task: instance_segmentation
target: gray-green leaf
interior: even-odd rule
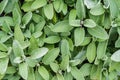
[[[42,47],[43,48],[34,49],[31,53],[31,58],[33,59],[37,59],[42,57],[48,52],[48,48]]]
[[[48,64],[52,63],[57,57],[59,55],[60,49],[58,48],[54,48],[49,51],[48,52],[44,57],[43,56],[42,62],[47,65]]]
[[[89,28],[87,29],[89,33],[90,34],[95,37],[98,38],[105,40],[109,38],[109,36],[105,30],[105,29],[100,26],[97,26],[93,28]]]
[[[86,27],[91,28],[96,27],[96,23],[91,19],[87,19],[83,21],[85,22],[82,24]]]
[[[116,62],[120,62],[120,50],[115,51],[112,55],[111,58],[111,60],[112,60]]]
[[[47,4],[49,5],[44,6],[44,12],[45,16],[49,19],[52,19],[54,15],[54,11],[53,6],[52,4]]]
[[[66,20],[62,21],[61,21],[55,24],[52,30],[54,32],[69,32],[73,27],[68,24],[70,23]]]
[[[26,63],[23,63],[19,64],[19,73],[23,79],[27,80],[28,76],[28,65]]]
[[[8,66],[9,59],[7,58],[4,58],[0,59],[0,74],[5,74],[6,71]]]
[[[43,66],[39,66],[38,71],[40,75],[41,75],[44,80],[49,80],[49,73],[45,67]]]
[[[84,40],[85,35],[85,31],[84,28],[76,28],[74,32],[74,38],[75,46],[80,46],[80,45]]]

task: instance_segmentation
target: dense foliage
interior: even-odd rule
[[[0,0],[0,80],[120,80],[120,0]]]

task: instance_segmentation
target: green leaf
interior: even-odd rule
[[[86,17],[86,13],[85,8],[83,1],[84,0],[77,0],[76,5],[76,12],[79,19],[81,20]]]
[[[116,18],[117,17],[119,13],[119,9],[117,5],[116,1],[112,0],[108,0],[108,1],[110,5],[110,12],[111,18]]]
[[[69,14],[69,24],[72,26],[77,26],[75,27],[80,26],[81,26],[80,21],[81,20],[76,20],[76,15],[77,17],[76,12],[76,10],[74,9],[72,9]]]
[[[80,46],[80,45],[84,40],[85,35],[85,31],[84,28],[76,28],[74,32],[74,38],[75,46]]]
[[[70,20],[69,23],[70,25],[76,27],[80,27],[81,25],[81,21],[79,20]]]
[[[1,15],[5,8],[8,2],[8,0],[2,0],[0,4],[0,15]]]
[[[37,14],[33,14],[33,18],[32,16],[33,21],[37,23],[42,22],[44,22],[45,25],[45,21],[43,17]]]
[[[98,59],[102,59],[105,55],[107,46],[107,41],[102,41],[104,42],[99,42],[97,48],[97,57]]]
[[[79,70],[84,76],[85,78],[85,76],[89,76],[90,74],[90,70],[91,72],[92,65],[88,63],[84,63],[86,64],[83,64]]]
[[[40,74],[39,73],[37,69],[35,72],[35,79],[38,80],[44,80]]]
[[[66,15],[68,11],[68,7],[66,3],[65,5],[64,3],[62,11],[64,15]]]
[[[105,30],[105,29],[100,26],[97,26],[93,28],[87,28],[87,30],[89,33],[90,34],[95,37],[101,39],[105,40],[109,38],[109,36]]]
[[[76,10],[74,9],[72,9],[69,14],[69,24],[71,20],[75,20],[76,18]]]
[[[101,15],[105,12],[105,9],[104,9],[102,4],[100,3],[97,4],[97,5],[92,8],[91,8],[90,12],[91,14],[96,16]]]
[[[44,32],[37,31],[32,34],[32,36],[36,37],[34,38],[39,38],[43,33]]]
[[[19,25],[16,25],[14,29],[14,39],[20,42],[21,44],[24,40],[24,36],[22,32],[22,30],[21,30]]]
[[[28,79],[26,80],[35,80],[34,68],[33,70],[33,68],[29,68],[28,75]]]
[[[19,57],[24,55],[24,53],[22,47],[18,41],[16,40],[14,40],[13,43],[13,51],[16,57]]]
[[[62,62],[60,63],[60,67],[62,70],[66,70],[69,65],[69,55],[66,55],[62,57]]]
[[[0,75],[3,74],[5,74],[6,71],[8,66],[9,58],[4,58],[0,59]]]
[[[33,36],[31,36],[30,41],[29,52],[31,52],[33,50],[38,48],[38,43],[35,37]]]
[[[13,61],[13,62],[18,64],[22,62],[23,61],[21,57],[16,57]]]
[[[9,24],[5,21],[4,22],[2,25],[2,30],[6,32],[7,33],[12,32],[12,31]]]
[[[89,62],[92,63],[94,60],[96,56],[96,47],[95,42],[93,42],[89,44],[87,48],[86,56]]]
[[[32,12],[28,12],[23,16],[22,21],[23,25],[27,25],[30,21],[32,17]]]
[[[90,79],[96,80],[100,80],[102,75],[101,70],[102,72],[102,67],[103,67],[101,63],[98,65],[93,65],[91,71],[90,75]]]
[[[111,60],[112,60],[116,62],[120,62],[120,57],[119,59],[120,55],[120,50],[115,51],[112,55],[111,58]]]
[[[71,54],[70,53],[69,48],[69,44],[67,40],[66,39],[62,39],[64,40],[61,40],[61,52],[62,56],[67,55]]]
[[[68,38],[69,48],[72,52],[74,49],[74,47],[72,39]]]
[[[4,58],[8,56],[9,55],[5,52],[1,52],[0,50],[0,58]]]
[[[90,0],[84,0],[84,3],[88,9],[91,9],[92,8],[97,4],[96,1]]]
[[[20,64],[19,65],[19,73],[22,78],[26,80],[27,80],[28,76],[28,65],[26,63],[22,63]]]
[[[58,43],[60,41],[60,37],[58,36],[50,36],[44,39],[44,41],[45,43],[52,44]]]
[[[4,17],[0,17],[0,25],[3,25],[4,21],[5,22],[10,26],[14,26],[13,18],[9,16],[2,16]]]
[[[60,13],[62,10],[64,6],[64,4],[62,0],[55,0],[53,3],[55,11],[58,13]]]
[[[20,25],[21,21],[21,15],[17,7],[18,6],[15,6],[12,12],[13,18],[13,22],[14,20],[15,25]]]
[[[32,3],[31,7],[33,10],[34,8],[34,10],[39,8],[42,7],[47,4],[47,1],[45,0],[36,0]]]
[[[48,52],[48,48],[42,47],[43,48],[34,49],[31,53],[31,59],[37,59],[42,57]]]
[[[104,20],[103,25],[105,29],[110,29],[111,25],[111,19],[110,14],[108,14],[106,13],[104,17]]]
[[[52,19],[54,15],[54,11],[53,6],[52,4],[47,4],[49,5],[45,5],[43,9],[44,9],[44,13],[45,15],[48,19]]]
[[[35,67],[36,63],[37,65],[37,60],[33,59],[32,59],[29,57],[26,58],[26,64],[27,62],[28,66],[33,67]]]
[[[0,42],[0,50],[3,51],[7,51],[8,49],[6,45]]]
[[[7,15],[8,13],[12,12],[12,11],[14,7],[16,2],[18,2],[18,0],[8,0],[8,2],[4,10],[4,11]]]
[[[16,72],[16,68],[12,66],[8,66],[10,67],[7,67],[6,74],[14,74]]]
[[[51,63],[56,59],[59,54],[60,51],[59,48],[54,48],[49,51],[48,52],[44,57],[43,56],[42,62],[47,65]]]
[[[33,11],[33,8],[32,10],[31,6],[33,2],[31,0],[30,2],[26,2],[22,5],[21,9],[25,10],[24,11],[24,12]]]
[[[67,71],[64,76],[65,80],[73,80],[73,76],[72,75],[69,71],[69,74]]]
[[[82,24],[86,27],[91,28],[96,27],[96,23],[91,19],[87,19],[83,21],[85,22]]]
[[[115,47],[118,48],[120,48],[120,38],[119,36],[115,43]]]
[[[64,78],[62,74],[57,74],[56,77],[57,75],[57,80],[64,80]]]
[[[90,43],[91,39],[91,37],[85,37],[84,40],[80,45],[80,46],[84,46]]]
[[[70,23],[66,20],[62,21],[61,21],[55,24],[52,30],[54,32],[69,32],[73,27],[68,24]]]
[[[109,72],[115,71],[115,70],[119,71],[120,70],[120,66],[119,62],[116,62],[112,61],[109,66]]]
[[[38,71],[40,75],[41,75],[44,80],[49,80],[49,74],[47,70],[44,66],[39,66]]]
[[[85,80],[83,74],[81,73],[80,72],[77,68],[78,67],[71,67],[71,73],[73,77],[77,80],[81,79],[79,80]]]
[[[57,73],[59,69],[59,65],[56,63],[51,63],[50,66],[52,70],[56,73]]]

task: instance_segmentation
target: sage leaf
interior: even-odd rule
[[[44,57],[43,56],[42,62],[47,65],[48,64],[52,63],[57,57],[59,55],[60,49],[58,48],[54,48],[49,51],[48,52]]]
[[[20,44],[17,40],[14,40],[13,43],[13,51],[16,57],[19,57],[24,55],[24,52],[21,45]]]
[[[9,58],[4,58],[0,59],[0,65],[1,63],[0,68],[0,74],[5,74],[6,71],[8,66]]]
[[[60,68],[63,70],[67,69],[67,68],[69,65],[69,55],[66,55],[62,57],[62,61],[60,65]]]
[[[27,13],[23,16],[22,21],[23,25],[27,25],[31,19],[32,17],[32,12],[29,12]]]
[[[115,43],[115,47],[118,48],[120,47],[119,43],[120,45],[120,38],[119,36]]]
[[[20,42],[21,44],[24,40],[24,36],[21,29],[19,25],[16,25],[14,31],[14,39]]]
[[[65,39],[64,38],[61,42],[61,49],[60,47],[62,56],[70,54],[69,48],[69,44],[67,40]]]
[[[34,10],[39,8],[42,7],[47,4],[47,1],[45,0],[36,0],[32,3],[31,7],[33,10],[34,8]]]
[[[86,17],[86,13],[85,8],[83,1],[84,0],[77,0],[76,5],[76,13],[80,20],[81,20]]]
[[[76,67],[72,67],[71,69],[71,73],[73,77],[77,80],[82,79],[80,80],[85,80],[84,77],[79,71]]]
[[[0,13],[1,15],[4,10],[8,2],[8,0],[3,0],[0,4]]]
[[[96,16],[101,15],[105,12],[105,11],[101,3],[98,3],[97,5],[92,8],[91,8],[90,12],[91,14]]]
[[[119,12],[118,9],[119,9],[117,5],[116,1],[112,0],[108,0],[108,1],[110,5],[110,14],[112,18],[116,18],[114,17],[118,16]]]
[[[64,80],[64,79],[63,75],[59,74],[55,75],[57,76],[57,80]]]
[[[52,30],[54,32],[66,32],[70,31],[73,27],[68,24],[70,23],[66,20],[62,21],[61,21],[55,24]]]
[[[49,74],[45,67],[44,66],[40,66],[38,69],[39,74],[41,75],[44,80],[49,80]]]
[[[87,48],[86,56],[89,62],[92,63],[94,60],[96,56],[96,47],[95,42],[93,42],[89,44]]]
[[[83,23],[85,27],[91,28],[96,27],[96,23],[91,19],[87,19],[83,21],[85,22]]]
[[[17,6],[13,9],[12,13],[13,17],[13,22],[14,20],[15,25],[19,25],[21,22],[21,15],[17,7]]]
[[[41,48],[36,49],[31,52],[31,59],[37,59],[42,57],[48,52],[48,48],[43,47]]]
[[[97,4],[96,1],[90,0],[84,0],[84,3],[88,9],[91,9],[92,8]]]
[[[6,45],[2,43],[0,43],[0,50],[3,51],[7,51],[8,49]]]
[[[26,80],[28,77],[28,65],[26,63],[23,63],[19,64],[19,73],[22,78]]]
[[[60,37],[58,36],[50,36],[44,39],[45,44],[46,43],[51,44],[58,43],[60,41]]]
[[[54,15],[54,11],[53,6],[52,4],[47,4],[49,5],[45,5],[44,8],[44,13],[45,15],[48,19],[52,19]]]
[[[59,65],[56,63],[51,63],[50,66],[53,71],[57,73],[59,69]]]
[[[93,28],[89,28],[87,29],[89,33],[90,34],[95,37],[98,38],[105,40],[109,38],[108,34],[107,33],[104,28],[101,27],[101,26],[97,26]]]
[[[75,46],[80,46],[80,45],[84,40],[85,35],[85,31],[84,28],[76,28],[74,32],[74,38]]]
[[[120,62],[119,55],[120,57],[120,50],[115,51],[112,55],[111,58],[111,60],[112,60],[116,62]]]
[[[107,41],[102,41],[104,42],[99,42],[97,48],[97,57],[98,59],[102,59],[105,55],[107,46]]]

